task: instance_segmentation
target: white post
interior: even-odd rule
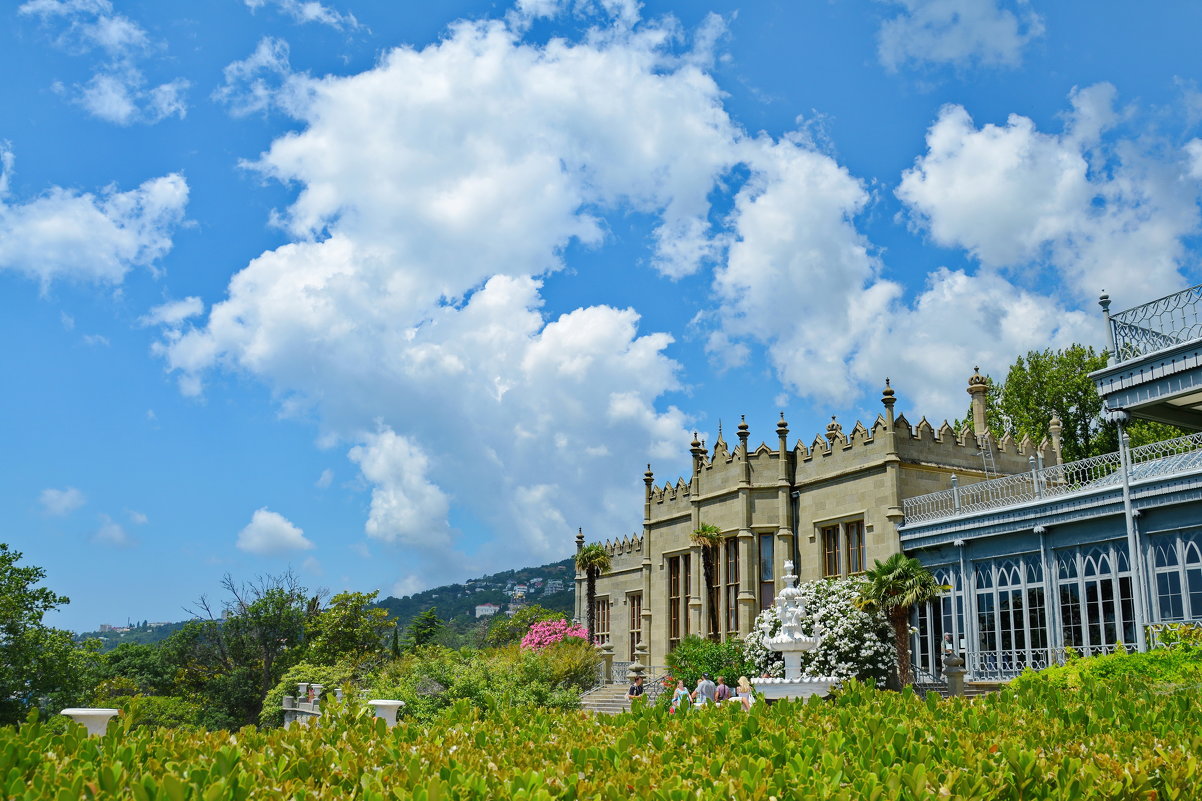
[[[1125,432],[1124,423],[1129,417],[1128,412],[1115,410],[1112,414],[1118,426],[1123,500],[1130,568],[1132,575],[1132,591],[1134,598],[1135,629],[1137,650],[1144,653],[1147,649],[1145,627],[1147,620],[1143,576],[1143,560],[1140,553],[1131,496],[1129,462],[1129,435]]]

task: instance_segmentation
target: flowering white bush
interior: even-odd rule
[[[819,640],[817,648],[800,656],[803,674],[844,679],[856,678],[882,687],[896,660],[889,623],[882,613],[866,613],[855,606],[862,581],[852,578],[814,580],[799,586],[805,614],[801,620],[803,634],[813,636],[817,625]],[[779,632],[781,623],[775,607],[770,607],[757,617],[751,632],[744,636],[745,657],[756,664],[760,675],[783,676],[783,662],[779,653],[766,647],[762,624],[767,623],[769,637]]]

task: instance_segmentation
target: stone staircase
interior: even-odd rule
[[[581,700],[581,709],[599,714],[616,714],[629,710],[630,706],[626,698],[628,683],[608,683],[600,686],[582,695]]]
[[[970,681],[965,683],[965,690],[964,697],[969,699],[978,697],[998,691],[1005,686],[1005,682]],[[945,698],[949,697],[946,683],[925,682],[914,684],[915,691],[924,696],[929,693],[937,693]]]

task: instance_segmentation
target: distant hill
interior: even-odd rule
[[[574,613],[575,568],[570,558],[541,566],[510,570],[488,575],[459,584],[444,585],[400,598],[388,597],[376,604],[397,620],[399,626],[403,628],[415,617],[431,607],[435,608],[438,616],[444,620],[474,618],[475,606],[489,602],[501,606],[503,611],[513,603],[536,604],[555,611],[560,611],[569,617]],[[508,593],[521,584],[528,586],[524,598],[516,600]],[[557,592],[546,593],[547,584],[556,580],[563,583],[563,589]]]

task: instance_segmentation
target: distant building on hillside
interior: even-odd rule
[[[564,588],[564,582],[560,579],[552,579],[546,582],[545,593],[548,594],[562,592]]]
[[[495,615],[499,611],[501,607],[495,604],[490,603],[486,603],[475,606],[475,617],[478,618]]]

